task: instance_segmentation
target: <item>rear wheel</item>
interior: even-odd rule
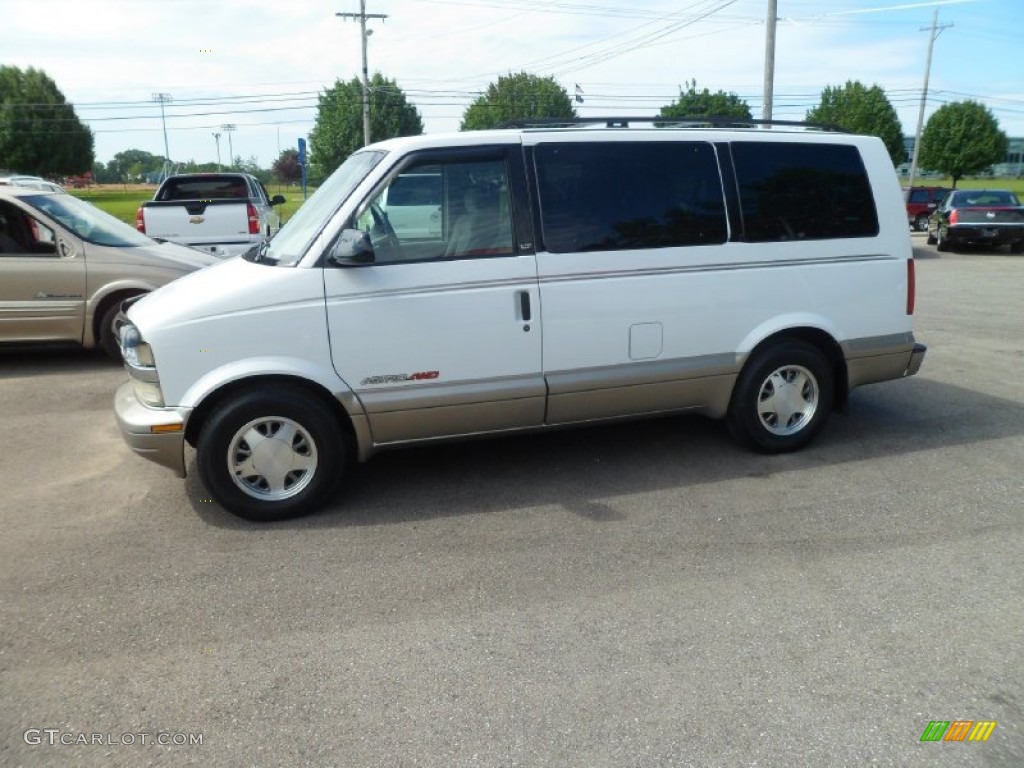
[[[287,519],[311,513],[331,495],[342,478],[345,467],[345,446],[341,430],[334,413],[316,397],[299,387],[289,386],[270,391],[248,391],[218,406],[204,425],[197,444],[197,464],[202,480],[215,499],[229,511],[243,518],[261,522]]]
[[[742,444],[770,454],[797,450],[807,444],[823,426],[832,408],[834,396],[834,376],[828,361],[817,348],[798,340],[784,340],[758,351],[746,364],[737,382],[726,419],[731,434]]]
[[[919,214],[916,218],[914,224],[915,230],[919,232],[925,232],[928,228],[929,217],[925,214]]]
[[[936,249],[940,252],[947,252],[951,250],[949,240],[943,236],[941,228],[938,228],[936,232]]]
[[[1024,253],[1024,241],[1018,241],[1009,245],[1009,252],[1012,254],[1020,254]]]

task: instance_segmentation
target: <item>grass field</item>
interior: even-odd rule
[[[68,190],[70,194],[90,202],[119,219],[134,226],[136,211],[143,202],[151,200],[156,190],[156,185],[121,185],[99,185],[86,189]],[[267,187],[271,196],[282,194],[286,199],[286,203],[276,208],[285,223],[303,203],[301,187],[282,187],[272,185]],[[311,195],[314,190],[307,187],[307,195]]]

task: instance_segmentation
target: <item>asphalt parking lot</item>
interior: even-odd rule
[[[937,253],[915,236],[918,282],[917,336],[930,350],[918,377],[859,389],[810,450],[770,458],[738,450],[718,423],[690,417],[380,455],[361,469],[333,509],[297,522],[259,526],[235,519],[205,500],[201,486],[133,456],[117,435],[110,399],[124,372],[91,352],[40,348],[0,349],[0,408],[7,437],[0,465],[0,724],[0,765],[413,766],[1024,766],[1024,256]],[[985,743],[921,743],[921,734],[932,720],[998,721]]]

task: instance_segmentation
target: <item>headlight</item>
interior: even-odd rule
[[[155,362],[152,351],[150,346],[142,340],[141,335],[136,326],[130,322],[126,322],[119,329],[121,355],[129,366],[140,368],[155,368]]]

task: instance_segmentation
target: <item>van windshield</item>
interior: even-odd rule
[[[300,260],[316,237],[336,210],[381,160],[386,153],[379,151],[363,151],[352,154],[297,211],[265,247],[250,252],[246,257],[258,261],[284,266],[292,266]]]
[[[90,243],[113,247],[133,247],[153,245],[154,241],[120,220],[91,204],[71,195],[63,194],[21,196],[21,200],[58,221],[80,238]]]

